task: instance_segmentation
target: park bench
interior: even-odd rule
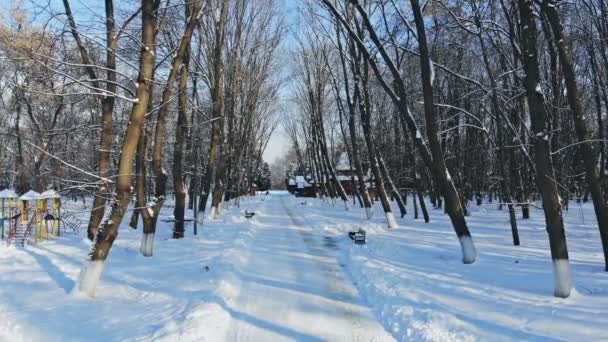
[[[349,238],[354,241],[355,244],[365,244],[366,240],[366,231],[360,228],[356,231],[352,231],[348,233]]]

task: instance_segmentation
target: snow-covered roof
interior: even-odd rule
[[[31,190],[30,191],[26,193],[19,197],[19,200],[26,201],[28,201],[40,199],[41,194],[35,191]]]
[[[0,192],[0,199],[8,199],[17,198],[19,197],[15,191],[9,189],[5,189],[1,191]]]
[[[306,180],[304,176],[298,175],[295,179],[297,187],[300,189],[307,187],[311,187],[312,185]]]
[[[347,153],[346,152],[342,152],[336,164],[335,169],[337,171],[350,171],[354,169],[351,166],[349,158]]]
[[[51,199],[60,198],[60,195],[55,191],[51,189],[49,190],[47,190],[42,193],[39,198],[42,199]]]

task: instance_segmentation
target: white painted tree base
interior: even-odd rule
[[[213,220],[217,219],[219,215],[219,211],[217,207],[212,207],[210,212],[209,217],[212,221]]]
[[[571,273],[571,267],[568,259],[560,259],[558,260],[553,260],[553,268],[555,288],[554,293],[555,297],[565,298],[569,297],[573,287],[573,283]]]
[[[370,208],[366,207],[365,209],[366,213],[366,216],[368,220],[372,218],[373,214],[373,210]]]
[[[463,259],[463,263],[466,264],[471,264],[475,262],[477,256],[477,252],[475,246],[471,237],[469,236],[460,236],[459,239],[462,251]]]
[[[96,288],[99,283],[101,275],[104,269],[105,261],[101,260],[96,260],[94,261],[87,261],[83,269],[81,270],[78,281],[78,288],[80,292],[84,293],[90,297],[94,297],[95,295]]]
[[[150,257],[153,255],[154,243],[155,234],[153,233],[144,233],[142,236],[141,242],[140,249],[141,254],[146,257]]]
[[[394,215],[393,212],[386,212],[386,215],[388,223],[388,228],[397,228],[399,227],[397,223]]]

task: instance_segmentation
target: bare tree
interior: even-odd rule
[[[112,204],[112,210],[108,220],[104,222],[102,227],[98,230],[93,243],[89,257],[89,261],[81,272],[78,284],[79,290],[90,296],[94,296],[107,257],[118,234],[118,229],[130,202],[133,163],[151,95],[153,73],[155,61],[157,13],[160,1],[156,0],[142,0],[142,43],[139,72],[137,84],[137,102],[133,105],[128,126],[123,140],[116,184],[116,199]]]

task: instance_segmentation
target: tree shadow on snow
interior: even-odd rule
[[[63,271],[56,266],[49,258],[41,254],[36,253],[31,249],[26,249],[27,254],[33,257],[40,266],[58,286],[64,290],[66,294],[71,292],[75,285],[75,281],[66,276]]]
[[[320,338],[303,333],[297,331],[287,327],[278,325],[261,319],[234,309],[229,306],[224,300],[223,298],[213,295],[208,299],[220,305],[225,311],[229,313],[232,318],[239,320],[258,327],[262,329],[274,332],[278,334],[297,341],[305,341],[318,342],[325,341]]]

